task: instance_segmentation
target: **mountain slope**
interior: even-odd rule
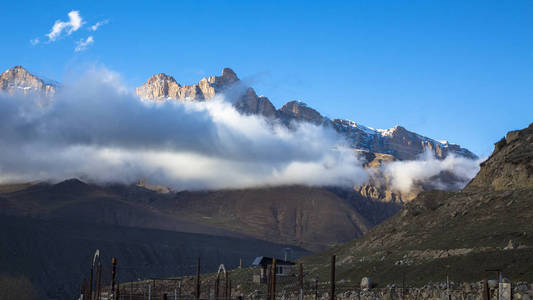
[[[298,186],[200,192],[158,193],[141,187],[117,185],[101,186],[87,184],[75,179],[52,185],[44,183],[27,186],[7,187],[0,194],[0,213],[4,215],[25,216],[47,220],[59,220],[77,222],[99,223],[120,226],[155,229],[238,237],[251,237],[268,241],[293,245],[316,251],[360,236],[377,224],[396,212],[398,208],[395,204],[381,203],[366,199],[351,190],[316,188]]]
[[[533,157],[533,124],[523,130],[509,133],[505,141],[497,144],[494,153],[483,165],[479,173],[466,188],[460,191],[425,191],[403,207],[396,215],[369,231],[364,237],[305,259],[304,263],[314,266],[314,272],[326,274],[329,256],[336,253],[339,263],[339,279],[349,279],[357,283],[363,276],[370,276],[381,286],[399,280],[405,274],[408,281],[412,284],[421,284],[431,281],[443,280],[448,272],[452,280],[473,281],[483,279],[485,269],[502,269],[504,276],[514,280],[533,280],[533,224],[532,220],[533,216],[533,175],[530,168]]]

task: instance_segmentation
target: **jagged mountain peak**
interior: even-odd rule
[[[223,68],[221,76],[211,76],[208,78],[205,77],[196,84],[190,85],[180,85],[172,76],[162,73],[156,74],[147,80],[145,84],[137,88],[136,91],[138,96],[144,99],[153,100],[171,100],[194,101],[204,101],[216,96],[214,95],[228,88],[239,80],[237,76],[233,70],[229,68]]]
[[[56,90],[56,85],[51,83],[46,82],[40,78],[32,74],[26,69],[19,65],[17,65],[3,72],[0,76],[0,91],[4,91],[12,95],[20,93],[25,94],[36,94],[48,97],[54,97]]]
[[[227,80],[238,81],[239,79],[234,71],[230,68],[226,67],[227,68],[223,68],[222,72],[222,76],[221,77]]]

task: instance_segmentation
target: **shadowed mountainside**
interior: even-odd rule
[[[79,291],[83,279],[88,278],[92,256],[97,248],[101,251],[104,270],[103,283],[109,284],[111,257],[118,257],[119,278],[122,282],[142,279],[186,275],[193,274],[196,270],[196,258],[202,257],[202,272],[214,272],[222,262],[229,267],[237,267],[241,258],[245,267],[249,265],[255,257],[260,255],[281,256],[286,245],[276,244],[250,238],[246,239],[176,232],[161,230],[115,226],[102,224],[53,220],[45,221],[27,217],[1,216],[0,221],[0,271],[15,276],[22,275],[29,278],[40,294],[39,299],[73,299]],[[298,257],[310,253],[298,247],[292,247],[294,256]]]
[[[275,242],[300,246],[314,251],[358,237],[399,210],[397,204],[376,202],[362,197],[354,191],[330,188],[317,188],[298,186],[199,192],[158,193],[141,187],[120,185],[98,186],[72,179],[56,184],[41,183],[32,185],[21,185],[3,186],[0,193],[0,213],[5,215],[26,216],[47,220],[62,220],[177,231],[181,232],[204,233],[224,236],[249,237]]]

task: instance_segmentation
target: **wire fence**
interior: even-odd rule
[[[513,294],[510,283],[506,286],[502,281],[501,271],[498,288],[490,288],[486,280],[479,283],[466,285],[459,283],[448,282],[435,284],[429,284],[423,287],[409,287],[403,282],[401,286],[391,285],[384,288],[373,288],[369,281],[366,286],[344,280],[336,281],[335,256],[331,259],[329,278],[324,278],[324,273],[318,275],[316,266],[311,266],[308,271],[304,270],[304,264],[293,265],[290,272],[279,271],[274,258],[271,263],[260,266],[252,276],[233,278],[221,264],[217,275],[200,275],[200,259],[194,264],[185,267],[192,271],[188,273],[196,275],[173,278],[155,278],[135,280],[121,283],[121,274],[133,270],[134,266],[126,266],[118,267],[115,258],[111,266],[103,266],[95,254],[91,267],[88,278],[84,279],[80,291],[80,300],[216,300],[256,300],[263,299],[270,300],[281,299],[285,300],[352,299],[364,300],[369,299],[443,299],[452,300],[459,299],[463,300],[468,299],[511,299],[505,297],[507,289],[509,296]]]

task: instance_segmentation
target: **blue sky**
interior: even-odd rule
[[[4,32],[0,36],[0,68],[5,69],[15,65],[23,65],[32,72],[59,81],[66,81],[73,72],[95,64],[117,71],[132,88],[141,84],[154,73],[163,72],[174,76],[178,82],[186,84],[194,83],[206,76],[219,74],[223,67],[232,67],[240,77],[249,81],[259,94],[264,94],[278,107],[290,100],[302,100],[330,118],[346,118],[374,128],[388,128],[398,124],[426,136],[460,144],[483,156],[490,154],[494,143],[508,131],[525,127],[533,121],[533,1],[221,1],[56,1],[52,4],[44,1],[8,1],[0,9],[0,25]],[[55,41],[50,42],[48,36],[56,20],[69,21],[68,13],[77,10],[84,23],[69,35],[67,26]],[[87,40],[91,35],[95,41],[80,51],[75,51],[78,42]],[[91,32],[91,26],[103,21],[108,23]],[[36,38],[41,42],[34,45],[29,41]]]

